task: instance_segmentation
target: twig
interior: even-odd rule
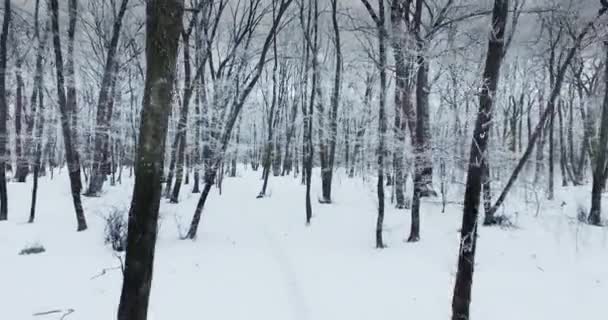
[[[43,312],[34,313],[33,316],[40,316],[47,315],[55,313],[59,313],[63,310],[57,309],[56,310],[52,310]]]
[[[69,315],[75,312],[75,310],[70,308],[70,309],[67,310],[66,313],[64,313],[60,319],[61,320],[62,320],[68,316]]]
[[[67,316],[75,312],[75,310],[71,308],[69,308],[65,310],[58,309],[41,312],[35,313],[34,312],[33,316],[43,316],[51,314],[59,313],[64,312],[60,319],[61,320],[65,319]]]
[[[106,274],[107,270],[108,271],[119,269],[122,269],[122,264],[121,262],[121,266],[114,267],[108,268],[104,268],[99,274],[95,275],[89,279],[92,280],[102,276]]]

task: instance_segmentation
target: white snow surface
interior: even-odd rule
[[[318,171],[313,178],[313,217],[311,226],[305,226],[304,187],[293,177],[270,177],[268,198],[255,199],[261,184],[260,173],[241,168],[240,178],[225,177],[222,196],[213,188],[203,213],[198,238],[194,241],[178,239],[189,224],[199,195],[191,193],[192,184],[184,186],[179,205],[162,200],[149,317],[155,320],[187,319],[240,320],[356,320],[449,319],[458,251],[462,193],[455,186],[445,213],[441,213],[440,198],[424,199],[421,214],[421,242],[405,243],[409,230],[409,211],[393,209],[388,188],[384,238],[389,248],[379,250],[374,248],[374,233],[377,210],[375,179],[347,178],[342,174],[336,174],[333,189],[334,204],[322,205],[315,200],[321,194]],[[503,211],[511,215],[517,227],[509,229],[480,227],[473,290],[471,318],[475,320],[550,319],[607,319],[605,305],[608,294],[608,229],[589,226],[576,222],[576,209],[579,203],[587,207],[590,191],[588,187],[557,188],[556,200],[526,203],[522,191],[511,197]],[[103,198],[83,198],[89,230],[77,233],[67,174],[61,174],[52,179],[42,177],[40,183],[38,212],[35,224],[27,224],[32,184],[9,183],[9,221],[0,223],[0,320],[58,319],[70,309],[74,309],[65,319],[100,320],[115,319],[122,281],[119,259],[103,241],[104,218],[114,206],[128,210],[134,181],[125,177],[122,184],[112,187],[106,183]],[[37,241],[44,246],[47,252],[34,255],[17,255],[22,248]],[[44,315],[33,315],[54,310],[60,311]]]

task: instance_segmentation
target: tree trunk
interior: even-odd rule
[[[72,138],[72,142],[74,150],[78,150],[78,121],[77,98],[76,84],[75,79],[74,46],[76,30],[76,26],[78,11],[78,0],[69,0],[68,7],[69,22],[68,27],[68,32],[67,53],[65,70],[66,88],[66,101],[70,115]],[[82,182],[79,176],[79,185],[78,189],[82,191]],[[79,157],[77,151],[75,157]],[[81,162],[79,158],[79,163]]]
[[[269,176],[270,175],[271,159],[273,153],[274,145],[273,140],[275,111],[277,108],[278,81],[277,77],[278,65],[277,46],[276,35],[273,39],[273,50],[274,54],[273,58],[272,81],[272,94],[270,110],[267,116],[267,140],[265,146],[263,165],[263,183],[261,191],[257,196],[257,198],[262,198],[266,196],[266,192]]]
[[[25,154],[22,136],[22,115],[25,108],[24,101],[24,83],[22,74],[21,61],[17,61],[16,69],[16,79],[17,85],[15,109],[15,140],[16,168],[15,177],[17,182],[25,183],[29,168]]]
[[[34,20],[34,27],[35,37],[38,41],[34,79],[32,94],[30,102],[31,110],[30,118],[28,122],[28,136],[32,137],[31,141],[34,145],[32,154],[34,159],[33,168],[33,184],[29,223],[33,223],[35,218],[38,186],[38,178],[40,174],[40,170],[42,165],[42,148],[43,144],[42,140],[44,129],[45,114],[44,109],[44,94],[42,85],[43,69],[43,56],[47,43],[49,31],[48,20],[42,38],[40,36],[38,19],[39,15],[40,0],[36,1]],[[35,137],[33,136],[34,132],[34,117],[37,117]],[[35,107],[38,102],[38,108]]]
[[[140,144],[138,150],[133,197],[129,213],[128,234],[124,269],[123,273],[124,277],[117,320],[146,320],[151,286],[159,207],[160,203],[165,145],[176,66],[177,52],[184,8],[183,0],[148,0],[146,7],[146,57],[147,63],[143,104],[139,137]]]
[[[58,99],[58,103],[60,111],[61,121],[65,152],[70,179],[71,191],[77,219],[77,231],[82,231],[87,229],[87,225],[82,206],[81,198],[80,194],[81,190],[80,175],[80,165],[77,152],[72,143],[72,135],[70,125],[70,115],[66,99],[65,90],[65,83],[63,63],[59,29],[58,0],[50,0],[51,17],[51,21],[53,36],[53,41],[55,60],[56,80]]]
[[[107,54],[97,107],[95,133],[95,143],[92,169],[88,189],[85,195],[92,196],[98,196],[102,190],[103,184],[106,179],[106,175],[104,171],[105,159],[109,158],[107,155],[108,149],[103,147],[108,145],[110,125],[107,114],[109,106],[112,102],[113,98],[111,92],[113,84],[116,80],[115,70],[116,58],[115,58],[118,46],[118,42],[121,32],[122,22],[129,0],[122,0],[119,12],[113,24],[112,36]]]
[[[38,121],[36,127],[37,136],[36,137],[33,170],[33,183],[31,205],[30,211],[30,215],[28,223],[33,223],[35,218],[36,206],[37,201],[38,183],[40,168],[42,165],[42,133],[44,129],[44,123],[45,119],[44,114],[44,103],[43,99],[44,95],[42,89],[42,78],[41,74],[36,81],[38,82],[36,91],[38,92]],[[40,72],[42,71],[40,68]]]
[[[184,88],[183,103],[177,128],[176,140],[179,140],[178,145],[175,178],[175,185],[174,185],[170,200],[171,203],[178,203],[179,194],[181,187],[184,171],[184,162],[186,147],[187,126],[189,109],[189,104],[191,97],[194,92],[192,87],[190,59],[189,36],[189,32],[183,31],[182,30],[183,48],[184,82]],[[170,189],[170,180],[168,180],[168,184],[166,186],[168,192]],[[174,161],[172,158],[172,164]]]
[[[325,203],[331,203],[331,191],[336,150],[337,132],[337,115],[340,102],[340,88],[342,80],[342,54],[341,47],[340,32],[337,15],[338,0],[331,0],[332,22],[334,37],[334,42],[336,54],[336,61],[331,99],[331,109],[329,115],[330,134],[329,141],[329,153],[327,171],[325,171],[323,184],[324,186],[324,192],[323,199]]]
[[[474,269],[477,234],[478,215],[484,165],[483,164],[487,156],[486,151],[489,133],[491,128],[492,114],[493,105],[500,74],[500,68],[504,55],[504,37],[508,11],[508,0],[495,0],[492,17],[492,28],[490,32],[489,41],[483,76],[483,83],[479,97],[479,110],[477,114],[471,147],[465,192],[458,265],[452,304],[452,320],[468,320]]]
[[[593,179],[591,199],[591,207],[588,219],[588,223],[593,225],[600,226],[602,225],[601,216],[601,195],[606,183],[606,165],[608,154],[608,65],[605,65],[605,89],[604,98],[602,106],[602,111],[600,131],[600,135],[597,148],[597,152],[593,174]],[[608,41],[604,41],[605,58],[606,63],[608,63]]]
[[[403,0],[394,0],[391,6],[391,23],[393,34],[391,41],[395,62],[396,73],[395,94],[394,98],[395,110],[395,120],[394,124],[395,142],[393,164],[395,175],[395,191],[396,207],[403,210],[406,206],[405,201],[404,188],[405,184],[404,161],[403,157],[405,144],[407,118],[407,111],[413,108],[411,104],[411,89],[409,83],[409,79],[411,75],[411,67],[406,59],[407,53],[407,44],[406,40],[409,32],[405,27],[406,23]]]
[[[0,221],[7,220],[8,213],[7,198],[6,171],[6,162],[8,159],[7,147],[8,139],[7,121],[8,117],[8,107],[6,87],[7,53],[7,41],[11,17],[11,0],[5,0],[4,5],[4,16],[3,20],[2,33],[0,36]]]

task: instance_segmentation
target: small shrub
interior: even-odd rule
[[[577,203],[576,215],[577,219],[580,223],[587,223],[587,214],[588,210],[587,209],[583,204],[579,203]]]
[[[497,226],[503,228],[509,229],[511,228],[515,228],[516,226],[512,221],[510,217],[506,215],[499,214],[494,216],[491,220],[487,220],[487,218],[484,222],[484,226]]]
[[[110,244],[114,251],[121,252],[125,250],[127,237],[128,225],[127,218],[126,209],[117,208],[113,208],[109,215],[105,218],[104,243],[106,244]]]
[[[42,253],[46,251],[44,247],[39,243],[35,243],[27,245],[19,252],[19,255],[24,255],[37,254]]]

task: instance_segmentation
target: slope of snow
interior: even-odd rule
[[[259,173],[243,170],[240,178],[225,178],[222,196],[214,187],[204,211],[197,241],[178,240],[189,224],[198,196],[190,193],[191,185],[184,186],[180,204],[170,204],[163,199],[149,319],[288,320],[448,319],[458,250],[461,206],[450,204],[443,215],[437,199],[425,200],[422,209],[422,240],[414,244],[404,242],[409,232],[409,211],[387,210],[384,236],[389,248],[382,250],[374,249],[374,231],[376,215],[375,180],[348,179],[338,174],[334,185],[334,205],[320,205],[314,198],[312,226],[305,227],[304,187],[292,177],[270,177],[269,198],[255,199],[261,185]],[[128,179],[121,185],[110,187],[102,198],[83,198],[90,230],[75,233],[75,219],[70,199],[67,175],[58,175],[52,180],[43,177],[40,184],[38,214],[35,224],[28,224],[31,184],[9,183],[9,221],[0,223],[0,319],[58,319],[70,309],[74,310],[66,319],[106,320],[115,318],[121,287],[120,259],[103,242],[104,217],[114,207],[128,209],[133,180]],[[512,200],[505,209],[518,225],[515,229],[480,228],[473,293],[472,319],[484,320],[539,319],[605,319],[604,303],[608,293],[608,229],[580,225],[575,219],[578,200],[587,202],[589,187],[558,190],[555,202],[543,201],[537,214],[535,204]],[[26,256],[17,255],[23,247],[37,241],[46,248],[46,253]],[[321,193],[317,173],[313,179],[313,198]],[[58,310],[45,316],[32,314]],[[453,202],[461,201],[462,197],[453,196]]]

